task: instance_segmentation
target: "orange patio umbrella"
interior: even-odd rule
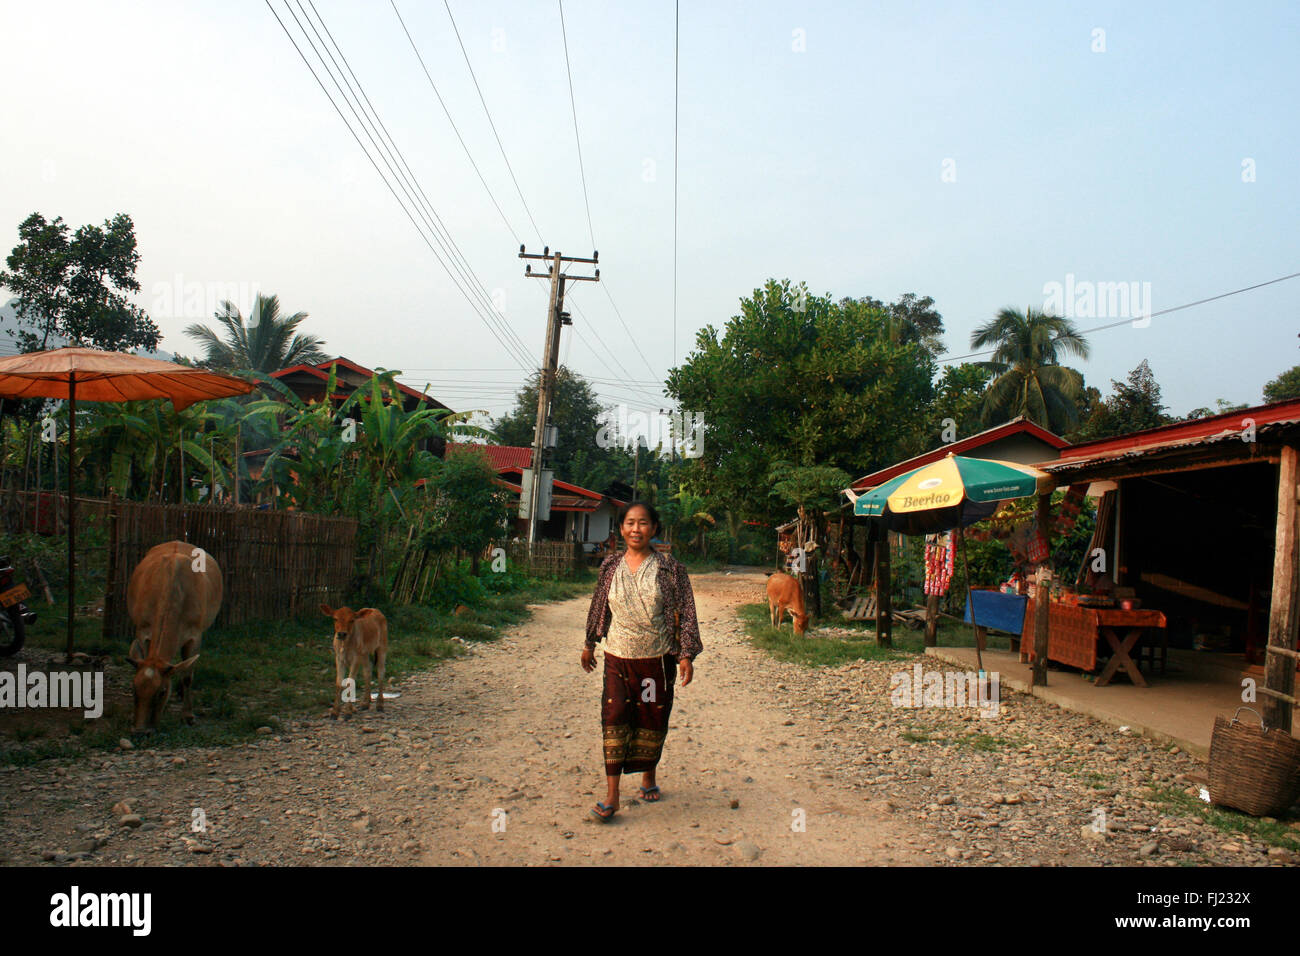
[[[17,399],[32,398],[66,399],[69,403],[68,590],[67,655],[73,653],[75,597],[75,503],[73,472],[77,400],[119,402],[168,398],[178,412],[202,400],[232,396],[253,391],[256,384],[236,377],[141,356],[76,347],[70,347],[0,359],[0,397]]]

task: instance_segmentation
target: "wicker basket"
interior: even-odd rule
[[[1259,714],[1251,708],[1241,707],[1231,720],[1216,715],[1209,756],[1209,790],[1211,802],[1217,805],[1234,808],[1255,816],[1276,816],[1290,808],[1300,796],[1300,743],[1281,729],[1266,729]],[[1242,710],[1248,710],[1261,720],[1259,727],[1239,721],[1238,716]]]

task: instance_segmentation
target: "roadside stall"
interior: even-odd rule
[[[873,518],[885,529],[916,535],[961,529],[991,517],[1005,500],[1051,493],[1052,479],[1046,473],[1030,466],[1012,462],[970,458],[950,454],[945,458],[905,473],[859,496],[846,489],[854,505],[855,515]],[[969,567],[959,533],[956,542],[968,591],[970,587]],[[977,661],[983,675],[983,643],[981,635],[976,631]]]

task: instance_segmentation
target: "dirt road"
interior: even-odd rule
[[[1166,793],[1194,792],[1202,767],[1183,755],[1024,696],[1004,700],[998,719],[985,721],[968,710],[890,708],[890,679],[911,661],[861,662],[817,670],[774,661],[745,641],[733,611],[763,595],[761,571],[693,575],[704,646],[691,687],[679,688],[659,776],[665,799],[653,805],[636,801],[636,776],[625,778],[624,808],[609,826],[591,820],[588,810],[604,792],[599,721],[600,671],[586,675],[578,665],[588,599],[535,607],[532,619],[462,658],[407,680],[385,714],[364,713],[351,720],[291,719],[247,745],[214,749],[132,750],[0,771],[0,863],[229,865],[902,864],[1287,863],[1292,852],[1214,829],[1198,817],[1172,815]]]

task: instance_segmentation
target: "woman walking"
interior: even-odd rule
[[[627,550],[610,555],[602,563],[588,617],[581,667],[589,673],[595,669],[595,645],[605,639],[604,682],[601,711],[607,795],[591,812],[599,821],[608,822],[619,808],[621,774],[642,772],[641,797],[651,803],[662,798],[655,777],[672,709],[674,684],[680,667],[682,687],[693,680],[693,660],[702,649],[692,589],[684,566],[669,555],[655,553],[650,540],[660,532],[660,519],[654,507],[638,501],[623,510],[620,528]]]

